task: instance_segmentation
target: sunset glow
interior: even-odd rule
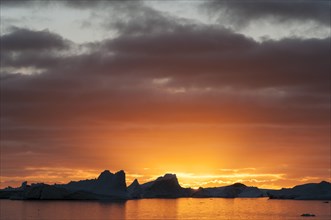
[[[101,171],[108,169],[113,172],[124,169],[128,186],[135,178],[142,184],[167,173],[175,173],[182,187],[224,186],[238,182],[262,188],[275,189],[311,182],[330,181],[330,20],[307,13],[306,17],[295,14],[266,15],[262,13],[254,16],[254,7],[246,14],[239,5],[229,3],[224,5],[215,1],[170,2],[148,1],[102,1],[97,3],[61,1],[27,3],[23,1],[16,4],[4,1],[1,7],[1,140],[0,189],[9,186],[18,186],[23,182],[67,183],[72,180],[90,179],[97,178]],[[264,23],[263,18],[273,24],[274,30]],[[232,11],[247,17],[235,17]]]

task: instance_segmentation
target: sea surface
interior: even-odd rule
[[[181,198],[179,199],[152,199],[132,200],[124,202],[69,201],[22,201],[0,200],[0,220],[7,220],[29,219],[56,220],[83,219],[87,220],[120,219],[195,219],[199,220],[206,219],[223,219],[238,220],[261,219],[266,220],[270,219],[274,220],[293,219],[331,219],[331,203],[325,203],[322,201],[305,201],[283,200],[270,200],[266,198],[250,199],[237,199],[207,198],[203,199],[191,198]],[[313,213],[317,217],[300,217],[304,213]]]

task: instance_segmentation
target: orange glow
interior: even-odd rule
[[[86,150],[76,152],[74,166],[70,168],[58,167],[36,167],[28,166],[22,171],[26,175],[14,176],[1,176],[1,188],[9,185],[18,186],[24,179],[30,182],[65,183],[71,180],[91,179],[96,178],[103,169],[110,169],[113,173],[121,169],[126,171],[127,184],[129,184],[136,178],[142,183],[153,180],[166,173],[176,173],[182,187],[193,187],[191,188],[222,186],[240,182],[250,186],[257,186],[263,188],[272,188],[291,187],[295,185],[310,182],[318,182],[324,180],[331,181],[327,175],[329,171],[324,167],[325,161],[315,161],[314,152],[309,148],[304,149],[299,153],[312,155],[312,157],[292,157],[293,153],[297,151],[296,147],[290,137],[286,137],[289,145],[280,152],[278,146],[285,142],[269,144],[267,148],[263,148],[264,141],[272,136],[266,136],[264,131],[254,128],[243,128],[234,130],[230,127],[204,126],[197,125],[179,126],[166,126],[138,129],[132,131],[124,130],[117,132],[103,131],[93,135],[81,135],[76,137],[83,143],[80,147]],[[77,158],[85,156],[87,151],[90,158],[100,158],[91,162],[84,160],[77,162]],[[251,138],[254,132],[254,136],[265,136],[257,140]],[[309,170],[308,166],[315,167]],[[73,139],[76,136],[71,134]]]

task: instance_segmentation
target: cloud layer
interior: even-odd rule
[[[239,25],[246,25],[250,22],[262,19],[273,19],[279,22],[294,22],[292,21],[306,22],[313,21],[322,25],[330,26],[330,2],[323,0],[302,0],[286,1],[266,0],[250,1],[252,0],[244,1],[207,1],[203,3],[204,7],[213,15],[218,13],[223,14]]]
[[[75,169],[104,169],[110,166],[114,169],[124,169],[137,173],[140,168],[156,165],[166,166],[175,171],[180,167],[187,172],[193,172],[190,168],[200,157],[201,161],[196,170],[219,169],[225,167],[238,168],[235,161],[242,161],[241,167],[262,166],[264,173],[280,173],[292,178],[307,176],[304,169],[296,169],[285,174],[284,170],[272,170],[275,164],[286,164],[291,167],[315,167],[308,174],[312,177],[327,177],[327,166],[329,162],[330,84],[330,38],[315,39],[288,38],[258,42],[247,36],[217,25],[210,25],[177,18],[151,8],[140,2],[134,3],[117,4],[116,9],[126,15],[123,19],[103,23],[104,27],[117,32],[116,36],[111,35],[103,40],[79,44],[68,40],[58,34],[47,29],[36,30],[25,27],[13,27],[8,33],[1,35],[1,150],[2,174],[7,180],[14,173],[20,176],[24,167],[51,167],[57,164]],[[211,11],[218,7],[227,8],[249,20],[263,17],[268,12],[270,16],[300,19],[314,19],[321,24],[325,24],[324,16],[314,16],[319,10],[324,11],[318,4],[308,11],[306,3],[300,5],[290,14],[290,4],[277,4],[277,11],[268,10],[275,2],[249,4],[247,8],[236,2],[208,2]],[[78,5],[74,2],[67,3],[79,9],[88,7],[84,2]],[[184,155],[190,154],[192,161]]]

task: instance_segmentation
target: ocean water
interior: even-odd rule
[[[152,199],[132,200],[124,202],[107,202],[85,201],[22,201],[0,200],[0,219],[5,220],[32,219],[53,220],[86,219],[84,220],[123,219],[202,219],[220,219],[239,220],[260,219],[266,220],[270,219],[274,220],[293,219],[331,219],[331,203],[325,203],[322,201],[305,201],[283,200],[270,200],[266,198],[250,199],[237,199],[207,198],[203,199],[191,198],[182,198],[178,199]],[[312,213],[317,216],[313,218],[299,216],[304,213]]]

